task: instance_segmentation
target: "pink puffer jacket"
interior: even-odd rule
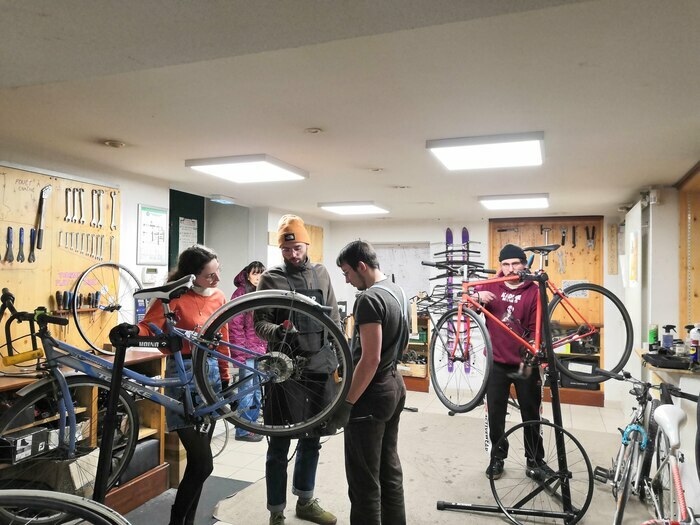
[[[243,347],[258,354],[265,354],[267,349],[266,342],[257,337],[255,332],[252,311],[245,314],[237,316],[229,322],[228,328],[229,332],[229,342]],[[234,284],[238,287],[231,297],[232,300],[246,293],[245,287],[246,281],[245,271],[241,271],[234,280]],[[252,356],[236,349],[231,349],[231,355],[238,360],[243,361]]]

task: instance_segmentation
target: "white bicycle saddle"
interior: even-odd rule
[[[680,428],[685,422],[687,417],[683,410],[674,405],[668,404],[658,406],[654,412],[654,418],[656,422],[663,430],[669,440],[670,449],[678,449],[680,445]]]

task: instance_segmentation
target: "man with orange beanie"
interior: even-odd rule
[[[301,218],[295,215],[283,215],[278,226],[278,242],[284,261],[281,265],[270,268],[262,274],[257,290],[271,289],[292,290],[310,297],[320,304],[332,308],[331,317],[340,327],[340,319],[336,300],[327,269],[321,263],[311,263],[307,253],[310,237]],[[301,519],[324,525],[333,525],[338,521],[333,514],[321,508],[317,500],[313,497],[321,440],[317,437],[301,437],[298,442],[293,477],[292,492],[299,497],[296,507],[296,516]],[[290,438],[270,437],[266,460],[267,507],[271,513],[269,525],[283,525],[285,518],[283,512],[286,506],[288,453],[290,446]],[[255,329],[261,339],[274,342],[285,328],[274,315],[256,316]],[[327,382],[315,382],[313,394],[322,399],[334,386],[333,376],[329,374]],[[287,407],[289,411],[303,411],[306,407]],[[277,415],[263,412],[266,422]],[[268,401],[265,406],[275,407],[281,404]],[[318,347],[319,351],[322,338],[318,337]]]

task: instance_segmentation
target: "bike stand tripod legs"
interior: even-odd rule
[[[437,501],[437,510],[458,510],[472,512],[501,513],[513,523],[518,524],[517,517],[539,517],[548,518],[554,523],[572,524],[580,520],[586,512],[592,498],[593,486],[591,464],[583,448],[573,435],[562,428],[562,416],[558,384],[559,376],[552,347],[551,328],[546,310],[541,317],[541,324],[547,359],[550,382],[551,400],[554,424],[540,420],[521,423],[508,431],[495,446],[507,449],[509,438],[514,442],[522,443],[524,447],[511,446],[508,460],[520,465],[515,468],[506,468],[503,483],[490,479],[492,491],[498,505],[488,505]],[[533,466],[524,459],[529,454],[513,449],[520,448],[530,452],[528,460],[538,460],[529,444],[537,440],[531,436],[548,434],[549,439],[541,439],[545,455],[541,464]],[[546,285],[547,275],[543,273],[538,275],[526,275],[525,279],[537,281],[542,308],[546,309],[547,301]],[[576,473],[569,470],[569,464],[575,465]],[[498,490],[499,484],[505,492],[499,495]],[[538,501],[543,501],[543,505],[536,507]],[[568,455],[574,456],[573,461],[569,461]],[[519,474],[521,479],[512,478]],[[520,436],[525,436],[520,442]]]

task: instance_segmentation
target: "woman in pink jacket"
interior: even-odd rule
[[[229,336],[229,342],[245,348],[258,354],[266,354],[266,343],[256,336],[252,311],[245,314],[237,316],[230,321],[228,326]],[[253,261],[248,265],[235,277],[234,282],[237,288],[231,298],[232,300],[240,296],[255,290],[265,267],[260,261]],[[252,421],[256,421],[260,413],[261,391],[258,384],[256,389],[248,394],[239,401],[239,410],[243,418]],[[262,440],[263,436],[237,427],[235,440],[257,442]],[[232,348],[231,354],[238,360],[246,363],[247,367],[254,368],[255,358],[249,354]],[[251,372],[241,368],[239,374],[239,381],[252,376]],[[240,385],[239,389],[248,388],[255,379],[251,379]]]

